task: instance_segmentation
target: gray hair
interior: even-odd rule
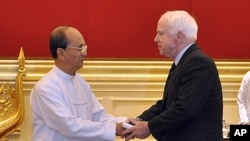
[[[186,37],[186,38],[190,38],[195,40],[197,39],[198,27],[196,22],[193,16],[192,16],[188,13],[185,11],[181,10],[177,10],[175,11],[168,11],[164,13],[161,17],[167,24],[170,28],[169,29],[171,30],[167,31],[171,34],[175,34],[179,32],[183,33]]]

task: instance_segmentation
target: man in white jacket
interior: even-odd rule
[[[240,120],[240,124],[246,125],[248,124],[249,126],[250,122],[250,71],[248,71],[244,76],[242,80],[240,88],[238,92],[238,100],[237,98],[238,109]]]
[[[52,31],[50,38],[50,48],[51,54],[55,61],[55,64],[51,70],[40,80],[36,84],[32,90],[30,100],[32,111],[32,126],[33,130],[32,141],[110,141],[114,140],[116,135],[121,135],[123,129],[121,123],[127,119],[124,117],[116,117],[107,114],[103,106],[99,102],[93,93],[90,87],[84,79],[77,72],[83,65],[83,61],[87,54],[87,45],[81,33],[76,28],[65,26],[60,26]]]

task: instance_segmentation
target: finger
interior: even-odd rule
[[[131,119],[132,120],[135,118],[133,118],[128,118],[125,122],[129,123]]]
[[[120,135],[125,136],[131,133],[132,131],[129,129],[125,129],[122,133],[122,134]]]
[[[129,122],[130,124],[135,125],[137,121],[136,119],[130,119]]]
[[[129,134],[125,136],[125,141],[129,141],[130,139],[134,139],[136,137],[132,134]]]

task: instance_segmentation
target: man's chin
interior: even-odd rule
[[[159,53],[161,56],[165,56],[165,54],[161,51],[159,51]]]
[[[84,67],[83,66],[83,60],[79,65],[80,68]]]

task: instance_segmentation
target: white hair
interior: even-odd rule
[[[168,11],[164,13],[161,17],[161,18],[166,21],[163,22],[167,22],[166,26],[167,25],[170,27],[168,32],[171,34],[175,34],[179,32],[183,33],[186,37],[187,38],[191,38],[196,40],[197,38],[198,27],[196,22],[193,16],[192,16],[188,13],[185,11],[181,10],[177,10],[175,11]]]

